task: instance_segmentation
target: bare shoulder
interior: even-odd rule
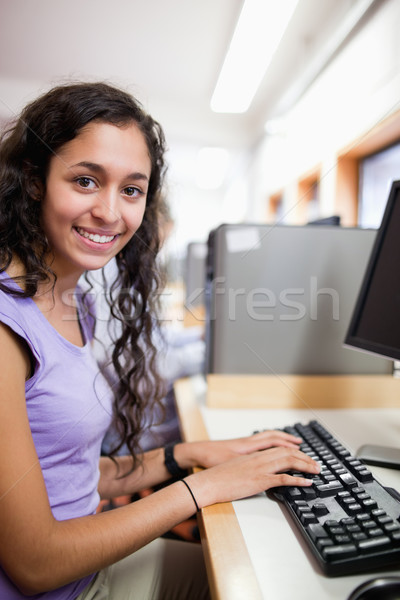
[[[32,364],[31,353],[26,342],[9,327],[0,321],[0,363],[2,367],[3,374],[8,376],[5,380],[3,378],[0,380],[2,384],[11,381],[11,378],[23,376],[23,382],[30,377]]]

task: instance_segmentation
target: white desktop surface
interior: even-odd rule
[[[377,572],[370,572],[361,575],[333,578],[322,575],[294,524],[286,515],[281,504],[263,494],[233,503],[234,508],[263,597],[275,600],[319,600],[330,599],[345,600],[360,583],[375,576]],[[314,410],[296,410],[220,409],[208,408],[202,403],[201,412],[210,439],[221,439],[246,435],[257,429],[282,427],[299,421],[306,422],[311,419],[317,419],[323,424],[352,452],[365,443],[395,446],[400,444],[400,409]],[[400,471],[371,467],[374,474],[382,484],[400,489]],[[400,570],[384,572],[400,575]]]

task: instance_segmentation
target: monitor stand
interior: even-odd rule
[[[387,446],[369,445],[368,444],[360,447],[356,454],[357,458],[369,465],[391,468],[400,470],[400,448],[386,447]]]

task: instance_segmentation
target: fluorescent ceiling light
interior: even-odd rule
[[[247,111],[286,29],[299,0],[245,0],[230,46],[227,54],[211,101],[211,107],[214,112],[242,113]]]
[[[229,164],[229,154],[226,149],[217,147],[203,147],[198,154],[196,164],[196,184],[199,188],[207,190],[214,190],[219,188],[223,183],[226,176]]]

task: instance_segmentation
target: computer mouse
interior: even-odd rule
[[[400,600],[400,576],[385,576],[371,579],[364,582],[355,589],[348,598],[348,600]]]

